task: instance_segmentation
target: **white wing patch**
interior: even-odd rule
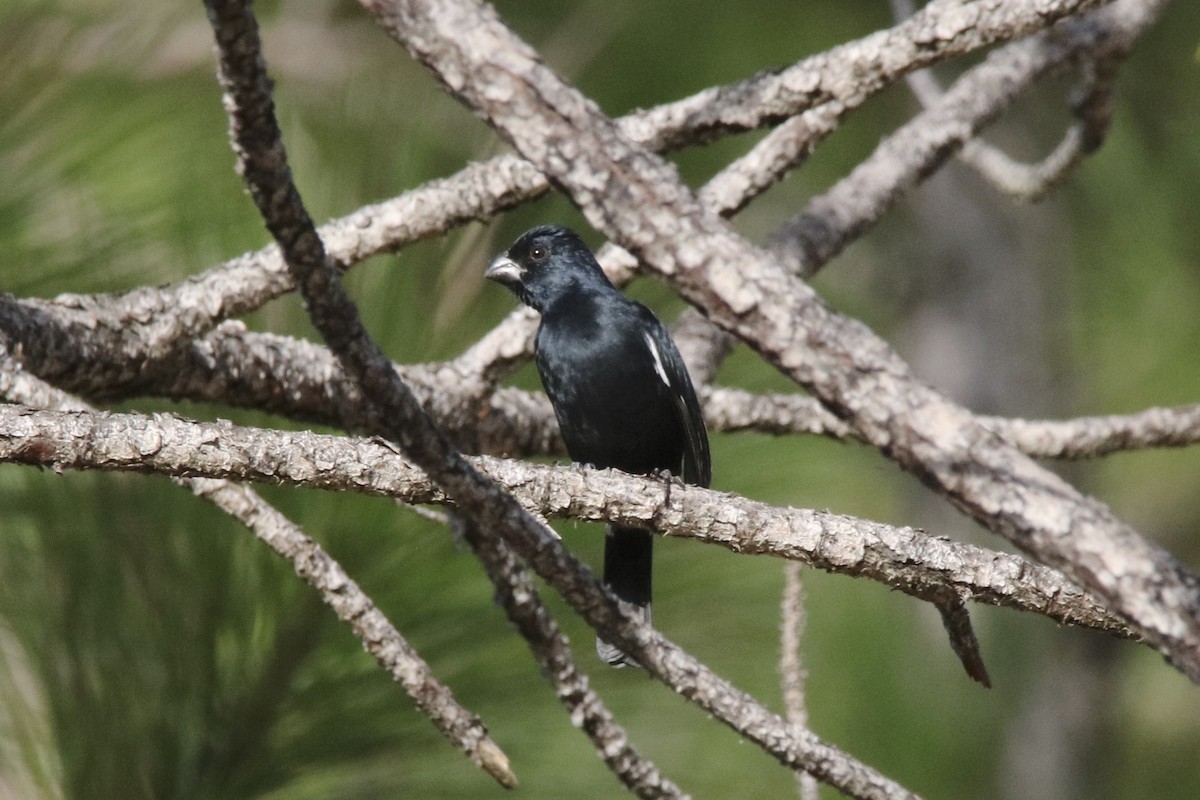
[[[664,366],[657,348],[650,334],[646,333],[643,336],[652,356],[655,371],[667,387],[671,386],[670,380]]]

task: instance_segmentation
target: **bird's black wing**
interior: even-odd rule
[[[648,309],[640,307],[645,322],[643,329],[658,378],[664,383],[675,408],[684,438],[683,467],[683,478],[686,483],[707,487],[711,484],[711,460],[707,435],[702,413],[689,373],[680,353],[667,331]]]

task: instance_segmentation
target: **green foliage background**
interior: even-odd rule
[[[278,559],[225,517],[163,479],[101,474],[57,475],[11,465],[0,468],[0,798],[459,798],[501,793],[443,741],[349,634]],[[980,295],[946,299],[943,288],[987,285],[962,265],[993,260],[989,282],[1029,285],[1030,308],[1001,309],[1014,339],[985,340],[969,360],[1015,377],[997,402],[968,385],[945,387],[978,409],[1033,417],[1122,412],[1200,400],[1200,236],[1194,195],[1200,183],[1200,6],[1174,4],[1122,70],[1110,141],[1046,204],[1017,208],[957,166],[936,178],[822,273],[817,284],[836,306],[863,318],[908,354],[919,355],[916,320],[933,308],[971,327]],[[202,4],[129,4],[106,0],[5,0],[0,26],[0,289],[20,295],[110,291],[180,279],[268,241],[232,167]],[[1193,798],[1200,795],[1200,692],[1148,650],[988,607],[974,612],[996,688],[985,692],[962,675],[932,610],[867,582],[808,573],[809,625],[804,644],[812,722],[818,732],[928,798]],[[269,499],[324,542],[513,757],[524,797],[611,797],[619,787],[568,720],[495,605],[479,566],[439,526],[380,500],[264,488]],[[278,84],[277,105],[300,188],[316,218],[338,216],[499,151],[493,133],[439,90],[352,2],[262,3],[268,61]],[[563,73],[615,115],[800,58],[889,24],[885,2],[503,2],[499,11]],[[565,200],[550,197],[503,217],[356,267],[348,281],[371,330],[400,362],[450,357],[512,309],[512,297],[480,280],[485,260],[531,223],[554,220],[587,228]],[[780,563],[672,540],[659,547],[656,623],[739,686],[780,707],[776,665]],[[914,480],[862,446],[741,434],[715,436],[715,486],[772,502],[824,508],[1003,546],[929,500]],[[765,756],[637,672],[601,670],[585,629],[566,612],[560,616],[596,685],[641,748],[697,797],[787,797],[793,779]],[[1128,454],[1061,469],[1191,566],[1200,567],[1200,449]],[[749,209],[736,224],[760,238],[851,167],[915,109],[900,86],[871,101],[797,174]],[[1021,103],[991,136],[1025,158],[1048,151],[1063,128],[1068,75]],[[931,199],[956,191],[998,232],[963,248]],[[756,139],[747,135],[677,156],[685,177],[697,184]],[[720,380],[761,391],[790,387],[746,352],[735,353]],[[298,302],[287,297],[253,315],[252,326],[311,337]],[[122,407],[285,426],[264,415],[144,399]],[[661,285],[642,280],[631,290],[670,318],[683,307]],[[595,564],[600,529],[585,524],[562,526],[569,543]],[[516,382],[538,385],[527,369]]]

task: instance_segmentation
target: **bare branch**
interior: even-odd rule
[[[1079,123],[1067,129],[1058,145],[1041,162],[1030,164],[1018,162],[998,148],[976,138],[965,143],[958,157],[970,166],[997,189],[1022,202],[1036,202],[1046,197],[1063,182],[1087,154],[1083,147],[1084,135],[1082,131],[1083,124]]]
[[[1064,180],[1083,157],[1097,149],[1106,135],[1112,116],[1111,80],[1115,77],[1116,61],[1126,53],[1106,60],[1103,80],[1098,79],[1097,71],[1090,62],[1083,65],[1087,87],[1072,105],[1080,121],[1068,128],[1059,144],[1042,162],[1035,164],[1020,164],[999,149],[978,138],[965,142],[959,154],[960,160],[969,165],[999,190],[1022,202],[1035,202],[1045,197]],[[908,73],[906,81],[923,106],[929,108],[937,104],[944,92],[930,70]],[[909,0],[892,0],[893,13],[899,20],[914,14],[914,4]]]
[[[94,411],[87,403],[27,372],[18,361],[10,354],[8,343],[0,340],[0,398],[5,402],[23,405],[30,407],[64,411]]]
[[[1155,407],[1131,414],[1084,417],[1067,420],[1032,420],[987,416],[977,416],[978,421],[1031,457],[1051,459],[1084,459],[1140,449],[1189,446],[1200,443],[1200,403],[1167,408]],[[862,439],[850,426],[833,415],[814,399],[800,395],[758,395],[736,389],[712,388],[703,392],[706,421],[713,429],[728,431],[751,430],[777,434],[809,433],[839,438]]]
[[[1138,449],[1187,446],[1200,443],[1200,403],[1168,408],[1154,407],[1134,414],[1085,417],[1061,421],[1033,420],[981,417],[981,423],[993,429],[1031,456],[1043,458],[1083,459]]]
[[[587,676],[579,671],[566,639],[541,601],[534,583],[502,539],[482,535],[468,522],[464,527],[465,538],[482,562],[496,588],[497,600],[530,647],[543,672],[554,686],[558,697],[570,714],[573,724],[585,732],[606,764],[624,785],[638,796],[650,800],[661,798],[685,798],[685,794],[633,748],[624,729],[618,725],[597,694],[590,688]]]
[[[447,502],[447,497],[421,469],[402,460],[390,447],[368,440],[240,428],[227,423],[196,423],[168,415],[153,416],[35,411],[14,406],[0,406],[0,461],[36,464],[57,469],[112,469],[260,481],[383,494],[413,502]],[[912,797],[889,780],[805,730],[787,724],[748,695],[727,683],[633,615],[624,614],[596,578],[555,539],[536,527],[537,539],[515,537],[516,551],[602,635],[636,657],[650,673],[771,753],[787,767],[805,769],[850,795],[875,798]],[[569,468],[559,469],[483,458],[473,461],[508,487],[540,499],[558,514],[582,497],[600,498],[617,522],[624,513],[643,528],[661,524],[665,532],[685,531],[691,522],[706,519],[715,541],[730,540],[731,527],[715,510],[727,496],[714,492],[705,507],[687,501],[688,514],[674,501],[668,509],[652,499],[662,495],[662,482],[609,472]],[[817,519],[800,512],[798,534],[816,551],[829,542]],[[801,552],[801,541],[762,542],[762,529],[745,537],[746,546],[775,547],[780,555]],[[511,510],[505,508],[483,520],[495,530],[511,532]],[[1086,611],[1088,601],[1067,600],[1068,616],[1102,618]],[[856,566],[869,570],[872,555],[850,552],[832,557],[863,561]],[[1053,571],[1032,568],[1043,588],[1055,582]],[[1049,591],[1053,597],[1078,595],[1068,582]],[[695,487],[672,487],[672,498],[681,498]],[[1051,616],[1061,612],[1052,596],[1046,598]],[[603,493],[615,479],[619,494],[606,498]],[[564,491],[553,489],[559,479],[574,475],[576,481],[563,483]],[[987,566],[987,581],[1003,580],[997,571]],[[507,494],[496,493],[495,504],[513,502]],[[584,481],[603,487],[588,492]],[[1030,566],[1018,560],[1017,573]]]
[[[218,44],[220,68],[240,168],[306,303],[312,321],[347,372],[355,378],[382,430],[458,502],[460,510],[479,531],[500,535],[607,640],[621,647],[654,674],[787,764],[804,768],[848,793],[869,797],[912,797],[910,793],[806,731],[787,724],[747,694],[732,687],[629,613],[599,582],[507,494],[466,462],[423,412],[416,400],[362,327],[292,183],[274,114],[253,13],[237,0],[205,0]]]
[[[958,0],[933,0],[910,18],[893,27],[811,57],[778,72],[768,72],[737,86],[708,89],[687,101],[660,107],[644,114],[642,119],[665,130],[682,129],[686,119],[689,141],[697,141],[698,134],[742,130],[782,120],[830,101],[842,102],[877,92],[908,72],[1003,41],[1026,36],[1064,18],[1103,5],[1103,0],[1012,0],[1002,3],[963,3]],[[405,20],[401,3],[363,0],[363,4],[383,18],[384,25],[399,35],[415,16]],[[646,145],[648,137],[639,137],[627,122],[621,130],[628,138]],[[450,91],[460,95],[461,89],[449,84]]]
[[[570,194],[592,224],[640,258],[725,329],[742,338],[852,424],[870,441],[978,521],[1094,590],[1143,630],[1176,667],[1200,684],[1200,580],[1192,571],[1115,517],[1108,508],[1037,465],[977,422],[971,414],[920,382],[889,346],[858,322],[833,313],[802,283],[766,254],[745,242],[683,186],[673,168],[629,140],[588,101],[551,71],[487,9],[467,0],[447,0],[425,4],[381,0],[370,5],[384,23],[467,104],[484,114],[505,138]],[[1151,17],[1145,6],[1113,5],[1145,25]]]
[[[196,495],[208,501],[240,521],[276,552],[291,562],[297,574],[319,592],[341,621],[349,624],[368,652],[386,669],[445,736],[505,788],[514,788],[518,781],[503,750],[488,736],[486,728],[478,717],[459,705],[448,688],[434,677],[428,665],[357,584],[323,548],[251,489],[226,480],[194,478],[187,482]]]
[[[700,201],[727,217],[732,216],[746,206],[751,200],[767,190],[805,160],[819,142],[831,134],[848,111],[867,99],[865,94],[856,99],[857,103],[853,105],[846,101],[830,102],[789,119],[770,132],[748,152],[725,167],[697,193]]]
[[[0,298],[0,328],[19,330],[30,338],[14,340],[30,373],[41,374],[46,367],[44,354],[53,352],[63,389],[99,400],[148,395],[180,400],[207,401],[277,413],[290,419],[368,433],[373,431],[357,386],[345,376],[325,346],[289,337],[248,331],[240,322],[227,322],[163,361],[151,363],[135,375],[122,373],[120,355],[94,350],[52,322],[31,326],[12,323],[13,310],[24,313],[26,301]],[[473,405],[482,392],[468,367],[458,359],[447,364],[393,365],[427,411],[461,448],[469,452],[517,455],[565,455],[550,404],[542,394],[504,388],[486,397],[485,406]],[[1200,443],[1200,404],[1150,409],[1133,414],[1086,417],[1059,421],[979,416],[979,420],[1032,458],[1081,459],[1140,449],[1189,446]],[[813,398],[797,394],[762,395],[725,387],[700,388],[708,428],[728,432],[752,430],[780,435],[806,434],[862,439]],[[710,324],[697,314],[685,313],[674,335],[695,377],[702,382],[717,363],[698,361],[713,354],[707,349]]]
[[[896,27],[802,60],[793,65],[628,116],[619,122],[625,135],[654,150],[668,149],[774,123],[830,101],[853,107],[911,70],[1037,30],[1060,18],[1100,4],[1101,0],[1022,0],[988,6],[964,6],[956,0],[938,0]],[[162,357],[190,337],[201,336],[221,321],[255,309],[293,288],[277,246],[271,245],[169,287],[142,287],[120,295],[64,295],[49,301],[37,301],[37,311],[57,316],[62,324],[88,328],[97,347],[126,352],[125,368],[135,373],[142,362]],[[470,221],[483,220],[545,192],[550,185],[535,167],[518,156],[506,155],[469,166],[449,178],[435,180],[391,200],[367,206],[321,227],[319,232],[332,259],[343,267],[439,234]],[[57,380],[57,374],[43,374],[47,380]]]
[[[716,544],[740,553],[770,555],[798,561],[835,573],[870,579],[932,601],[947,590],[970,600],[1043,615],[1060,623],[1086,627],[1126,638],[1136,638],[1135,632],[1060,573],[1014,556],[940,538],[907,527],[899,528],[831,513],[772,506],[734,495],[690,486],[671,486],[669,500],[660,480],[577,466],[555,467],[478,456],[470,461],[527,507],[546,517],[569,517],[651,528],[663,534]],[[370,440],[189,421],[171,415],[99,414],[78,416],[0,407],[0,460],[74,469],[132,470],[287,484],[325,490],[363,492],[391,497],[409,503],[449,503],[449,499],[419,468]]]
[[[1160,12],[1165,0],[1121,0],[1077,19],[1068,20],[1056,28],[994,51],[982,64],[964,73],[936,103],[885,139],[870,156],[826,193],[813,199],[802,213],[783,225],[773,238],[772,250],[805,276],[814,274],[883,215],[892,206],[999,115],[1045,71],[1081,55],[1104,62],[1119,59]]]
[[[781,616],[782,622],[780,642],[781,649],[780,670],[784,702],[788,720],[797,725],[806,726],[808,718],[805,700],[805,685],[807,674],[803,666],[800,650],[806,620],[802,574],[802,565],[796,562],[789,562],[785,567],[785,586],[781,601]],[[800,800],[819,800],[819,788],[812,776],[798,770],[795,774]]]
[[[508,758],[489,736],[481,720],[457,702],[448,688],[436,679],[427,664],[373,602],[324,549],[250,488],[219,478],[177,477],[175,481],[238,520],[273,550],[291,562],[298,575],[319,592],[323,601],[354,631],[368,653],[396,680],[443,735],[478,763],[491,765],[486,769],[505,787],[516,786],[516,777],[508,766]],[[0,396],[8,401],[50,409],[95,413],[87,404],[25,372],[4,347],[0,350]]]
[[[250,8],[240,2],[205,1],[217,43],[220,79],[226,91],[225,102],[239,168],[271,233],[278,242],[290,272],[301,289],[314,322],[340,356],[339,349],[351,354],[344,358],[363,387],[369,400],[373,400],[370,369],[385,373],[384,386],[405,394],[412,407],[416,405],[388,362],[361,329],[353,306],[340,290],[335,266],[327,259],[324,248],[292,182],[277,123],[258,36],[257,23]],[[480,767],[505,787],[515,787],[516,779],[503,752],[489,740],[476,741],[450,738]],[[330,592],[353,585],[340,569],[330,574]],[[213,500],[232,505],[229,489],[214,488]],[[377,402],[368,402],[368,409],[382,415],[393,410]],[[291,556],[309,551],[300,540]],[[474,732],[481,732],[477,720],[471,720]],[[400,663],[410,663],[415,653],[410,654]],[[311,566],[301,560],[297,568]],[[413,676],[405,675],[401,682],[406,682]]]
[[[1105,65],[1106,77],[1098,80],[1092,69],[1088,88],[1080,93],[1080,98],[1072,105],[1079,121],[1067,130],[1059,144],[1040,163],[1026,164],[1016,161],[999,149],[979,139],[973,139],[964,145],[959,157],[999,190],[1022,202],[1037,202],[1045,197],[1065,180],[1077,164],[1100,146],[1107,132],[1112,116],[1112,81],[1116,67],[1110,62],[1126,55],[1122,53],[1109,59]]]

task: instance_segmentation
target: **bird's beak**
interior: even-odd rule
[[[485,273],[485,278],[499,283],[503,285],[520,285],[525,271],[519,265],[505,254],[501,254],[491,261]]]

